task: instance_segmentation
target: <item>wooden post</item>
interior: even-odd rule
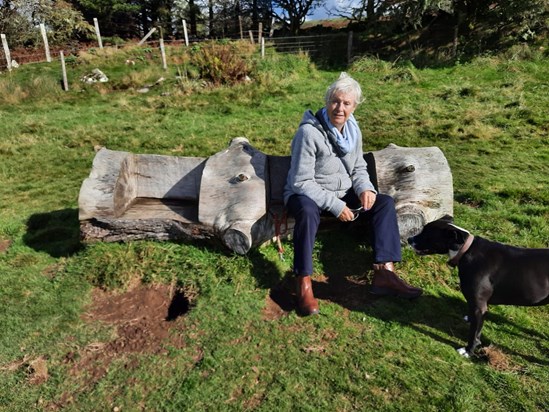
[[[189,42],[187,29],[186,22],[185,20],[182,20],[184,35],[185,43],[187,47],[189,46]]]
[[[160,45],[161,54],[162,60],[162,66],[164,70],[168,70],[167,69],[166,55],[165,50],[163,37],[159,39]]]
[[[274,32],[274,30],[275,18],[273,17],[271,21],[271,25],[269,35],[270,39],[273,36]]]
[[[51,62],[51,58],[49,46],[46,32],[45,25],[42,23],[40,23],[40,28],[42,36],[44,43],[45,53],[46,55],[46,59],[48,63]]]
[[[7,41],[6,35],[4,34],[0,34],[1,39],[3,46],[5,56],[7,64],[7,68],[10,72],[12,68],[11,63],[11,56],[9,48]]]
[[[242,41],[244,37],[243,35],[243,31],[242,16],[240,15],[238,17],[239,21],[240,33],[240,37]]]
[[[349,31],[348,35],[347,54],[347,61],[349,65],[351,64],[352,54],[353,35],[353,31]]]
[[[70,90],[69,89],[67,77],[66,67],[65,63],[64,52],[62,51],[60,51],[60,56],[62,71],[63,85],[63,89],[66,91]]]
[[[143,44],[157,29],[156,28],[152,28],[140,41],[138,44],[139,46]]]
[[[261,58],[264,59],[265,57],[265,39],[263,38],[261,38]]]
[[[258,28],[258,43],[261,44],[262,38],[262,34],[263,26],[262,22],[260,22]]]
[[[251,43],[254,44],[254,39],[253,34],[251,30],[249,30],[249,35]]]
[[[103,49],[102,39],[101,36],[98,22],[97,18],[93,18],[95,29],[96,34],[100,50],[101,49]]]

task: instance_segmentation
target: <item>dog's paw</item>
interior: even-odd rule
[[[469,358],[470,356],[465,347],[462,347],[457,349],[458,354],[466,358]]]

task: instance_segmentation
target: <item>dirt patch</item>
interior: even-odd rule
[[[30,362],[27,367],[28,375],[28,380],[30,384],[39,385],[47,381],[49,377],[48,371],[47,360],[43,357],[39,357]]]
[[[12,241],[4,239],[0,239],[0,254],[2,254],[6,252],[10,246]]]
[[[481,349],[480,356],[487,361],[490,366],[499,371],[516,371],[520,369],[520,366],[514,365],[510,359],[506,354],[496,347],[492,345],[486,347]]]
[[[70,371],[72,375],[84,377],[87,381],[85,385],[95,382],[103,377],[112,361],[124,357],[128,357],[127,367],[131,368],[137,366],[138,362],[137,358],[130,359],[132,354],[159,354],[166,353],[169,347],[183,347],[184,343],[176,330],[182,327],[182,323],[177,320],[189,310],[189,304],[183,293],[166,285],[146,286],[141,285],[121,294],[112,294],[96,288],[92,293],[92,303],[83,318],[89,322],[101,322],[114,326],[113,339],[107,342],[96,342],[90,344],[79,353],[71,352],[66,354],[65,361],[72,364]]]
[[[28,383],[35,385],[39,385],[47,381],[49,377],[47,361],[45,357],[41,356],[37,358],[31,360],[29,356],[25,355],[22,359],[12,362],[6,366],[0,367],[0,371],[1,370],[12,372],[16,371],[20,369],[24,369],[27,375],[27,379]]]

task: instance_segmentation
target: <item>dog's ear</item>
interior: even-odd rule
[[[462,244],[466,241],[469,234],[468,232],[461,230],[453,230],[452,233],[452,237],[454,241],[458,244]]]
[[[453,221],[453,217],[449,215],[444,215],[440,220],[450,223],[454,222]]]

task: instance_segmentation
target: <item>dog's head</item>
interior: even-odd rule
[[[422,231],[418,234],[408,238],[408,242],[418,255],[443,254],[448,254],[453,255],[463,246],[469,235],[468,231],[453,224],[453,218],[447,215],[437,220],[429,223],[423,227]]]

